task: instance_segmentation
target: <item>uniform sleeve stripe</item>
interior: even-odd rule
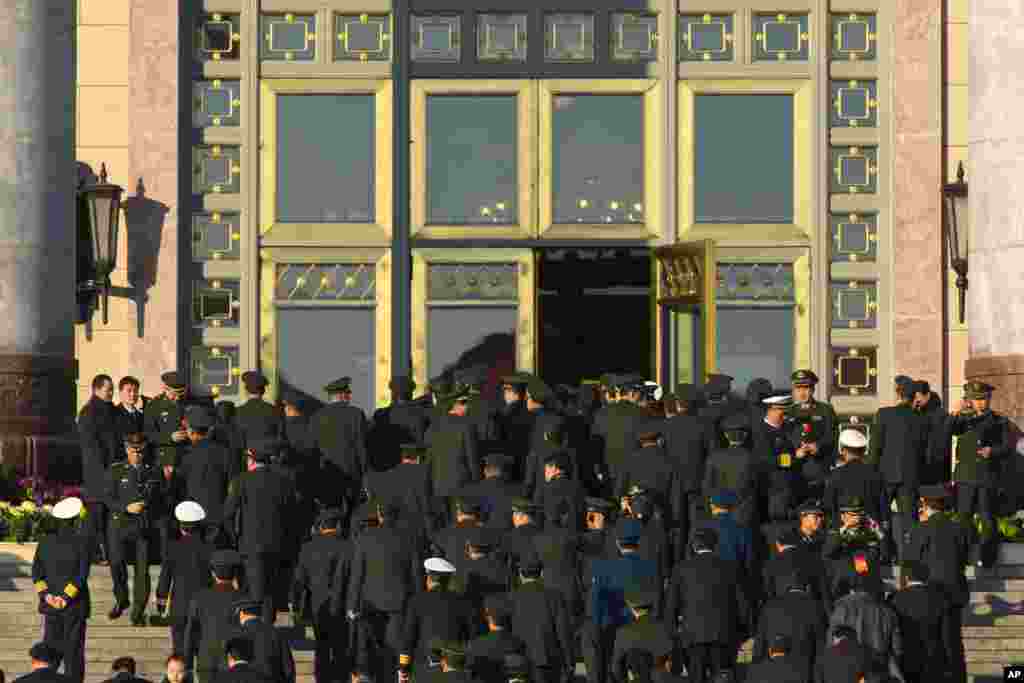
[[[79,594],[79,590],[74,584],[70,583],[64,587],[64,592],[68,597],[73,599]]]
[[[43,580],[39,580],[34,583],[35,590],[39,593],[45,592],[48,588],[48,584]]]

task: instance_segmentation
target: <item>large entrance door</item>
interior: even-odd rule
[[[717,326],[715,248],[712,239],[698,242],[679,243],[655,249],[654,253],[659,263],[657,289],[661,334],[660,347],[661,382],[671,389],[682,383],[702,385],[707,374],[715,372],[717,364],[716,349]]]

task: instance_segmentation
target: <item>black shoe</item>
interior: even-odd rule
[[[113,620],[119,619],[124,612],[130,606],[127,604],[114,603],[115,605],[108,614],[108,618]]]

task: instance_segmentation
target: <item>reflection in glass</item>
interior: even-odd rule
[[[791,95],[714,95],[697,95],[695,106],[694,166],[693,170],[695,213],[696,223],[755,224],[791,224],[794,220],[794,139],[793,100]]]
[[[483,365],[489,369],[489,375],[482,391],[485,396],[494,396],[499,386],[501,377],[516,372],[516,328],[518,324],[518,310],[511,306],[492,307],[477,306],[469,307],[441,307],[427,306],[427,331],[428,377],[436,377],[444,374],[450,379],[456,370],[478,365]]]
[[[360,94],[301,94],[277,96],[276,221],[284,223],[365,223],[374,221],[374,193],[375,161],[374,157],[375,111],[373,96]]]
[[[432,95],[427,100],[426,123],[427,129],[426,174],[428,223],[446,225],[492,224],[515,224],[517,220],[517,100],[515,95],[480,96]]]
[[[644,224],[644,103],[642,95],[588,95],[572,96],[556,95],[553,102],[553,179],[553,218],[555,223],[622,224]]]

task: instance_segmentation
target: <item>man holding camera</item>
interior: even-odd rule
[[[149,561],[148,549],[152,527],[149,517],[149,508],[154,505],[153,496],[160,479],[155,469],[142,461],[147,442],[143,433],[127,434],[123,440],[128,460],[113,464],[109,469],[106,500],[110,515],[109,534],[110,569],[114,587],[115,605],[108,615],[111,620],[118,619],[130,605],[127,581],[126,544],[134,543],[135,555],[133,589],[135,606],[130,617],[134,626],[146,625],[144,614],[150,591]]]

